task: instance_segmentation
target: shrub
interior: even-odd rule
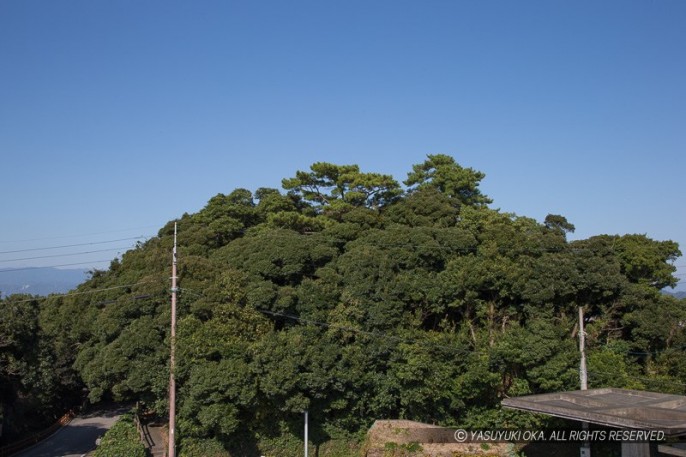
[[[97,457],[147,457],[145,446],[141,443],[139,434],[135,425],[131,414],[127,414],[122,416],[102,438],[101,443],[93,455]]]

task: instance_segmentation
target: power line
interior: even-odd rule
[[[453,346],[446,346],[428,341],[424,341],[414,338],[405,338],[397,336],[389,335],[383,332],[377,332],[367,331],[350,327],[302,318],[294,315],[283,313],[275,312],[259,308],[255,308],[257,311],[274,316],[290,319],[303,323],[338,330],[353,332],[376,338],[389,340],[409,344],[421,344],[443,349],[463,354],[478,352],[479,349],[469,347],[461,348]]]
[[[0,260],[0,263],[29,260],[42,259],[49,258],[74,256],[87,254],[104,252],[117,251],[124,249],[130,249],[130,246],[120,247],[107,249],[87,251],[78,252],[74,253],[56,254],[43,256],[39,256],[20,258]]]
[[[664,384],[668,384],[682,386],[686,386],[686,384],[672,379],[665,379],[651,378],[643,376],[638,376],[631,374],[629,376],[632,378],[641,380],[645,382],[650,382]],[[613,377],[616,377],[617,373],[616,371],[594,370],[596,371],[590,371],[589,374],[596,375],[602,374],[607,375],[613,375]]]
[[[323,322],[300,318],[300,317],[284,313],[274,312],[262,309],[256,309],[257,311],[274,316],[282,317],[295,320],[303,323],[341,330],[349,331],[359,333],[378,338],[382,338],[410,344],[424,344],[439,348],[446,349],[464,354],[479,352],[481,350],[474,348],[464,348],[450,347],[426,341],[397,337],[380,332],[371,332],[344,326],[340,326]],[[648,382],[686,386],[686,384],[675,380],[665,379],[657,379],[632,375],[632,377]],[[592,375],[597,375],[601,373],[597,370],[593,371],[588,371],[587,374]],[[605,372],[605,374],[617,374],[615,373]]]
[[[4,273],[9,272],[30,270],[40,268],[52,268],[69,266],[84,265],[94,264],[107,262],[111,262],[113,259],[105,259],[101,260],[95,260],[87,262],[82,262],[63,264],[43,266],[41,267],[26,267],[7,269],[0,269],[0,273]]]
[[[445,245],[443,240],[432,238],[435,244],[389,243],[376,243],[372,242],[367,246],[381,248],[417,248],[428,249],[449,250],[459,252],[476,252],[483,246],[479,245],[475,245],[460,247]],[[16,253],[72,247],[103,244],[119,241],[124,241],[149,238],[151,236],[139,236],[135,237],[125,238],[104,241],[34,248],[4,251],[0,251],[0,254]],[[568,244],[562,247],[541,247],[528,248],[526,251],[530,253],[539,253],[543,252],[554,253],[564,253],[565,251],[577,253],[589,251],[593,252],[593,249],[575,247],[568,243]],[[45,239],[50,239],[71,238],[90,235],[70,235],[70,236],[47,238],[39,238],[32,240],[17,240],[17,242],[24,241],[33,241]],[[122,230],[96,233],[92,235],[129,231],[133,229]],[[274,234],[270,234],[267,238],[276,239],[283,239],[284,237]],[[511,248],[516,248],[516,246],[498,246],[499,251]],[[6,243],[14,241],[0,241],[0,243]],[[296,233],[299,235],[306,236],[306,234]],[[677,267],[686,265],[672,265]],[[141,227],[146,228],[151,226]]]
[[[159,293],[146,294],[134,296],[130,298],[132,301],[136,301],[140,300],[159,296],[164,295],[166,295],[166,293],[158,292]],[[95,303],[91,303],[95,306],[100,306],[115,303],[118,301],[116,299],[112,299],[110,300],[106,300]]]
[[[48,240],[74,238],[100,235],[107,234],[127,232],[135,230],[145,229],[152,228],[159,228],[159,225],[147,225],[149,226],[144,226],[125,229],[105,231],[98,232],[78,235],[70,235],[51,237],[43,237],[30,239],[16,240],[0,240],[0,243],[13,243],[28,242]]]
[[[640,351],[628,349],[629,350],[621,350],[609,343],[601,344],[596,345],[591,349],[594,351],[598,349],[607,349],[616,354],[642,355],[646,356],[653,355],[658,355],[666,352],[675,351],[682,351],[686,348],[686,344],[682,345],[668,347],[664,349],[657,350],[651,351]]]
[[[59,294],[52,294],[48,296],[43,297],[39,297],[14,301],[13,299],[12,303],[19,303],[32,301],[43,300],[53,298],[60,298],[73,296],[93,294],[95,293],[120,289],[125,288],[134,287],[139,285],[155,283],[161,283],[163,280],[147,280],[134,283],[128,284],[84,291],[76,292],[70,292]]]
[[[39,248],[32,248],[15,250],[5,251],[0,251],[0,254],[4,254],[17,253],[57,249],[75,247],[95,245],[106,244],[123,241],[137,240],[149,238],[145,236],[136,236],[138,237],[123,238],[119,239],[96,242],[81,243],[75,244],[56,246],[45,247]]]

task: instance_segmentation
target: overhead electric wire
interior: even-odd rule
[[[72,253],[57,254],[42,256],[27,257],[23,258],[8,259],[0,260],[0,263],[19,261],[30,260],[60,257],[64,257],[80,255],[95,253],[115,251],[119,251],[125,249],[131,249],[131,246],[124,246],[120,247],[107,249],[88,251],[84,251]]]
[[[391,335],[381,332],[375,332],[323,322],[304,318],[290,314],[276,312],[260,308],[254,308],[256,311],[276,317],[282,317],[304,323],[333,329],[354,332],[377,338],[382,338],[391,339],[397,342],[427,344],[444,349],[454,350],[459,349],[464,353],[473,352],[473,349],[459,348],[448,346],[438,345],[434,343],[396,336]],[[199,292],[192,291],[188,289],[180,288],[181,291],[191,292],[192,295],[201,298],[206,298],[206,296]]]
[[[686,386],[686,384],[673,379],[667,379],[651,378],[643,376],[639,376],[631,374],[628,374],[629,377],[643,381],[649,383],[668,384],[682,386]],[[593,375],[604,374],[605,376],[612,375],[616,378],[618,372],[614,371],[610,371],[600,370],[594,369],[596,370],[588,371],[588,375]]]
[[[295,320],[303,323],[341,330],[349,331],[363,334],[379,338],[383,338],[408,343],[424,344],[465,354],[479,352],[478,349],[450,347],[427,341],[397,337],[379,332],[370,332],[358,329],[301,318],[293,315],[260,309],[256,310],[269,315],[282,317]],[[659,379],[632,375],[632,377],[646,383],[666,384],[670,385],[686,386],[686,384],[673,379]],[[616,372],[606,371],[597,369],[588,371],[588,375],[611,374],[616,374]]]
[[[39,267],[33,266],[29,267],[25,267],[6,269],[0,269],[0,273],[4,273],[8,272],[30,270],[40,268],[53,268],[69,266],[85,265],[101,263],[107,262],[111,262],[113,259],[105,259],[101,260],[96,260],[84,262],[70,263],[67,264],[49,265]]]
[[[135,301],[158,296],[160,296],[166,294],[162,292],[158,292],[156,293],[146,294],[130,297],[130,300]],[[115,303],[117,302],[117,299],[109,299],[111,300],[106,300],[98,302],[92,304],[96,306],[100,306]]]
[[[45,237],[29,239],[17,240],[0,240],[0,243],[16,243],[60,239],[76,238],[81,237],[94,236],[107,234],[129,232],[135,230],[145,229],[152,228],[159,228],[159,225],[149,225],[147,226],[143,226],[124,229],[104,231],[92,233],[76,235],[70,235],[51,237]]]
[[[12,303],[19,303],[32,301],[49,299],[54,298],[59,298],[82,295],[92,294],[100,292],[115,290],[125,288],[134,287],[139,285],[157,283],[162,283],[162,280],[146,280],[144,281],[140,281],[136,283],[114,286],[103,288],[77,292],[70,292],[55,294],[51,294],[47,296],[37,297],[29,299],[25,299],[16,301],[12,301]]]
[[[445,245],[442,240],[431,238],[435,242],[431,244],[427,243],[418,244],[399,242],[401,243],[371,243],[366,246],[381,248],[415,248],[430,249],[449,250],[459,252],[476,252],[483,246],[475,245],[460,247]],[[65,245],[2,251],[0,251],[0,254],[4,254],[45,250],[92,245],[105,244],[113,242],[150,238],[157,235],[151,235],[147,236],[141,235],[141,236],[94,242],[81,243]],[[571,252],[593,251],[592,249],[574,247],[568,244],[563,247],[545,247],[543,246],[527,249],[527,252],[537,253],[546,252],[564,252],[566,246]],[[506,246],[498,246],[499,250],[508,249],[517,249],[517,246],[508,245]],[[44,238],[45,239],[70,238],[89,235],[73,235],[64,237]],[[266,237],[279,240],[285,238],[278,235]],[[119,231],[101,232],[98,234],[127,231],[135,229],[128,229]],[[299,233],[299,235],[309,236],[311,235]],[[686,265],[673,265],[678,267]],[[0,243],[7,242],[11,241],[0,241]],[[21,240],[24,241],[33,241],[31,240]]]
[[[150,236],[139,235],[139,236],[99,241],[88,242],[54,246],[48,246],[4,251],[0,251],[0,255],[5,254],[42,251],[70,248],[71,247],[101,245],[124,241],[141,240],[149,239]],[[77,252],[70,252],[40,256],[9,259],[0,259],[0,263],[51,258],[70,257],[80,255],[84,255],[96,253],[135,249],[135,245],[126,246],[107,249],[96,250]],[[95,260],[71,263],[65,263],[53,265],[30,266],[0,269],[0,273],[6,272],[23,271],[38,268],[51,268],[82,265],[95,264],[109,262],[113,259],[103,259],[101,260]]]
[[[110,240],[94,242],[90,242],[74,244],[66,245],[54,246],[38,248],[31,248],[14,250],[4,251],[0,251],[0,254],[5,254],[27,252],[46,250],[50,250],[66,248],[75,247],[95,245],[106,244],[123,241],[138,240],[150,238],[146,236],[137,236],[135,237],[125,238]]]
[[[350,327],[302,318],[294,315],[276,312],[271,311],[259,308],[255,308],[256,311],[278,317],[282,317],[304,323],[317,326],[325,327],[330,329],[347,331],[357,333],[376,338],[389,340],[409,344],[420,344],[464,354],[478,352],[478,349],[467,347],[446,346],[441,344],[437,344],[434,342],[421,340],[414,338],[409,338],[391,335],[383,332],[376,332],[363,330]]]

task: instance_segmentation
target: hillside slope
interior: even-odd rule
[[[216,195],[200,212],[178,219],[179,307],[176,372],[179,395],[179,434],[187,445],[207,440],[245,456],[296,444],[303,409],[313,418],[311,436],[315,443],[358,436],[376,419],[401,418],[431,423],[477,427],[532,426],[544,419],[499,409],[500,400],[506,396],[573,389],[578,385],[577,308],[583,305],[588,319],[589,385],[639,388],[682,393],[686,366],[683,304],[659,291],[676,282],[670,262],[680,253],[675,242],[653,240],[644,235],[603,235],[568,243],[565,235],[575,228],[563,216],[551,215],[542,222],[489,208],[490,200],[478,190],[483,174],[461,166],[448,156],[432,156],[409,172],[405,190],[391,176],[361,172],[357,167],[318,163],[282,182],[286,193],[267,188]],[[169,282],[174,223],[170,222],[151,239],[78,287],[79,295],[51,298],[42,303],[44,333],[54,344],[58,368],[68,372],[74,367],[92,402],[108,399],[141,401],[163,413],[166,409],[169,345]]]

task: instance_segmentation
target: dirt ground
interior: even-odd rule
[[[377,420],[368,432],[366,447],[366,457],[401,457],[410,456],[433,457],[465,457],[470,456],[493,457],[507,457],[512,455],[516,449],[514,445],[507,443],[459,443],[455,441],[452,431],[439,426],[404,420]]]

